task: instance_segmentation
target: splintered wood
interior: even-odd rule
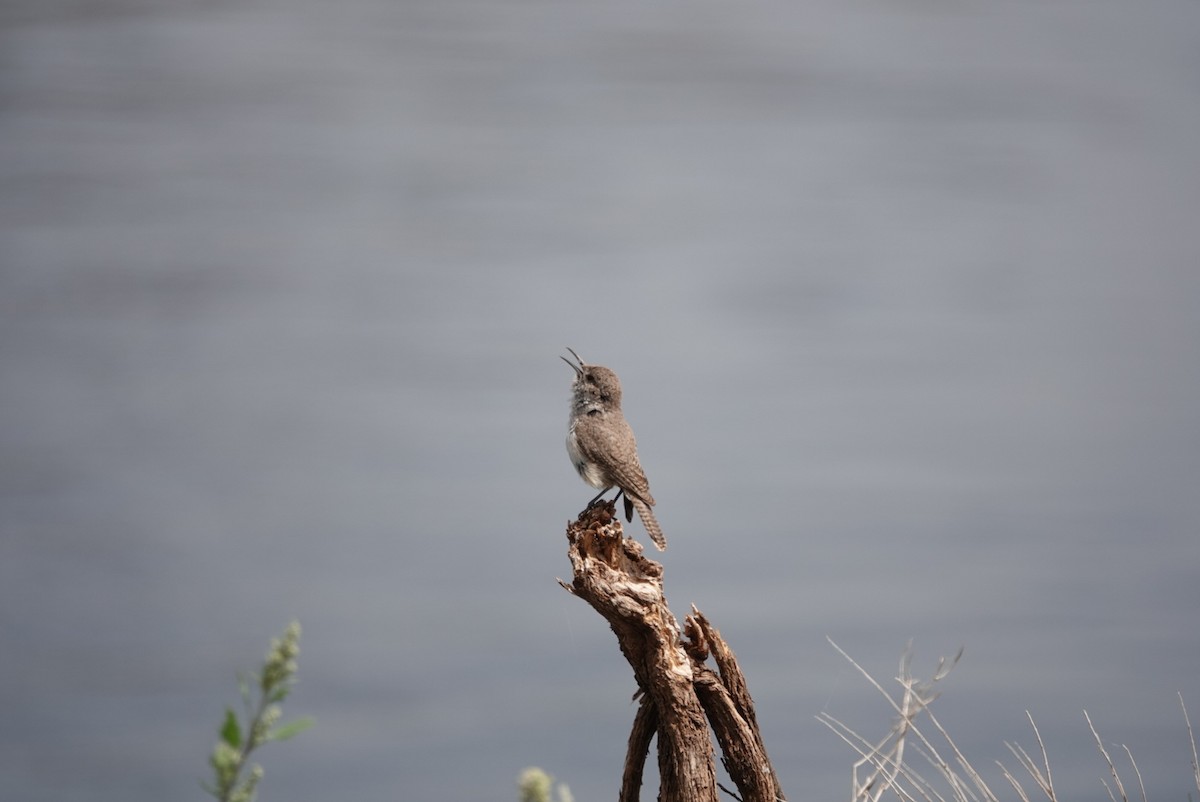
[[[735,656],[718,632],[694,606],[682,631],[663,594],[662,565],[645,557],[639,542],[625,538],[612,501],[585,510],[566,529],[574,581],[560,585],[592,606],[609,623],[638,683],[640,702],[629,741],[619,801],[638,801],[645,761],[653,735],[658,735],[659,799],[671,802],[716,802],[718,789],[710,725],[722,752],[722,763],[744,802],[772,802],[785,799],[762,742],[752,700]],[[710,654],[716,666],[715,671],[705,663]]]

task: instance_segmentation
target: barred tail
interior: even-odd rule
[[[636,497],[632,497],[632,501],[647,532],[656,546],[661,551],[665,551],[667,546],[666,539],[650,507],[643,501]],[[628,492],[625,498],[630,498]]]

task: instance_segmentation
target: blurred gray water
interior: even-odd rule
[[[566,345],[618,371],[671,550],[663,556],[672,605],[698,604],[730,640],[748,674],[769,748],[791,799],[847,799],[852,754],[812,717],[827,710],[874,739],[887,731],[891,711],[824,640],[828,634],[886,683],[911,636],[919,674],[966,645],[935,711],[998,792],[1005,740],[1036,748],[1023,711],[1036,716],[1063,798],[1099,798],[1106,773],[1082,717],[1086,708],[1105,739],[1131,748],[1152,799],[1182,799],[1193,787],[1178,690],[1200,719],[1200,358],[1200,6],[1190,0],[1014,2],[502,2],[25,0],[0,12],[0,799],[34,802],[195,799],[223,706],[236,700],[235,670],[251,668],[291,616],[304,623],[300,682],[288,710],[317,717],[316,729],[264,753],[263,799],[514,799],[517,772],[538,764],[570,784],[578,801],[613,798],[631,716],[632,678],[603,622],[553,581],[569,573],[562,528],[589,497],[562,450],[570,372],[556,357]]]

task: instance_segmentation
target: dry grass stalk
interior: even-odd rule
[[[832,715],[822,712],[817,717],[860,756],[852,766],[851,802],[878,802],[889,792],[902,802],[999,802],[998,798],[964,755],[930,709],[930,704],[940,696],[932,688],[958,663],[962,650],[951,660],[941,659],[930,681],[919,681],[911,675],[911,641],[902,655],[899,674],[895,679],[902,689],[896,699],[860,665],[829,638],[831,644],[887,701],[898,716],[888,734],[878,742],[868,741]],[[1048,802],[1058,802],[1046,748],[1032,715],[1025,711],[1040,751],[1040,760],[1036,760],[1021,746],[1009,743],[1004,744]],[[1130,802],[1125,783],[1088,714],[1083,713],[1097,747],[1109,769],[1111,781],[1102,780],[1112,802]],[[1196,787],[1200,792],[1200,766],[1194,734],[1181,693],[1180,700],[1192,753],[1192,769]],[[1033,802],[1021,779],[999,761],[995,762],[1021,802]],[[935,770],[934,781],[927,780],[906,760],[911,738],[912,748]],[[953,761],[948,761],[916,722],[922,712]],[[1141,802],[1149,802],[1143,779],[1130,748],[1122,746],[1136,777]]]

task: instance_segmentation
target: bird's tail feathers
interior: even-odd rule
[[[639,498],[633,497],[632,502],[647,532],[657,548],[661,551],[665,551],[667,547],[667,541],[650,507]],[[629,493],[625,498],[630,499]]]

